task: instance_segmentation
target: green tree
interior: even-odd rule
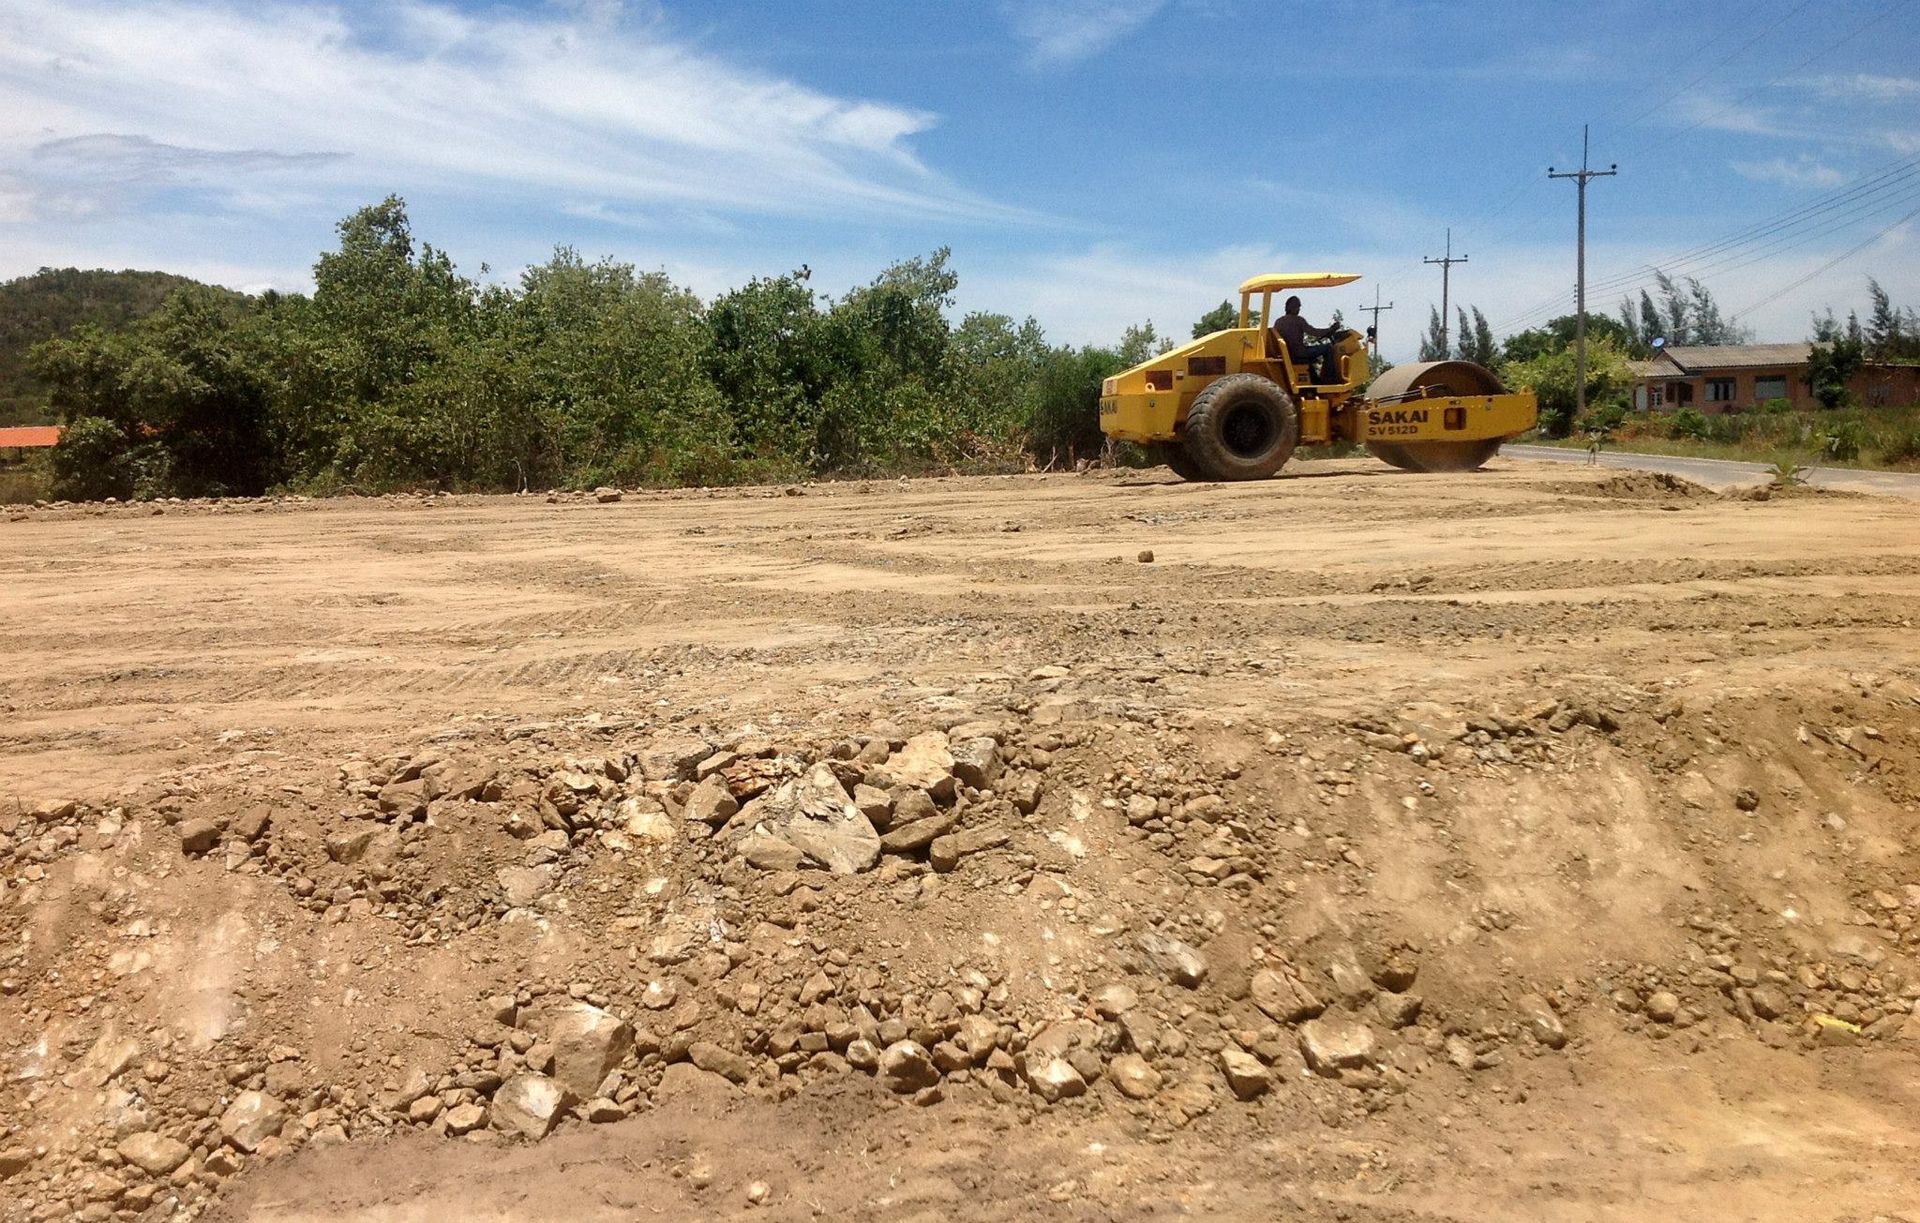
[[[1847,384],[1865,366],[1865,340],[1839,326],[1830,312],[1824,319],[1816,319],[1814,339],[1803,379],[1822,408],[1832,410],[1847,406],[1853,398]]]
[[[1578,382],[1577,361],[1573,346],[1569,343],[1556,350],[1504,364],[1499,371],[1504,384],[1515,389],[1531,389],[1539,399],[1541,434],[1550,437],[1566,436],[1574,426]],[[1633,380],[1626,356],[1611,336],[1589,336],[1587,355],[1586,400],[1591,409],[1603,409],[1623,402]]]
[[[1470,320],[1466,306],[1457,309],[1457,343],[1453,354],[1457,359],[1474,362],[1492,369],[1499,357],[1499,351],[1486,318],[1479,308],[1474,306]]]
[[[1430,307],[1430,318],[1427,330],[1422,338],[1417,358],[1422,362],[1445,360],[1449,355],[1448,338],[1445,333],[1443,320],[1437,307]]]
[[[1203,314],[1194,324],[1192,330],[1192,338],[1197,339],[1216,332],[1237,327],[1239,316],[1238,306],[1232,300],[1223,300],[1219,305]]]
[[[1157,333],[1153,323],[1149,321],[1141,325],[1126,327],[1115,354],[1125,368],[1139,364],[1159,355],[1170,347]]]

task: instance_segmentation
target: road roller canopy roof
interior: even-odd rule
[[[1332,272],[1298,272],[1294,273],[1273,273],[1258,275],[1248,279],[1240,286],[1239,293],[1248,294],[1304,289],[1337,287],[1361,279],[1359,274]]]

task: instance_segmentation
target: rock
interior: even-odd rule
[[[467,1103],[448,1109],[444,1115],[444,1125],[448,1134],[458,1136],[480,1128],[486,1122],[487,1110],[483,1105],[476,1103]]]
[[[847,1045],[845,1054],[848,1064],[854,1069],[869,1073],[876,1071],[879,1065],[880,1051],[872,1042],[864,1039],[856,1038]]]
[[[192,1151],[184,1143],[157,1133],[139,1132],[122,1139],[115,1149],[122,1159],[152,1176],[165,1176],[185,1162]]]
[[[279,1134],[286,1121],[286,1108],[280,1101],[259,1091],[244,1091],[238,1095],[221,1116],[218,1126],[226,1141],[244,1153],[254,1153],[266,1139]]]
[[[939,732],[929,732],[909,739],[900,751],[894,752],[876,772],[882,783],[888,787],[903,786],[924,790],[937,801],[944,803],[952,799],[956,791],[956,782],[953,773],[955,762],[946,735]]]
[[[1540,995],[1528,994],[1518,1000],[1517,1009],[1525,1022],[1529,1032],[1537,1042],[1551,1049],[1559,1049],[1565,1046],[1568,1038],[1561,1020],[1546,999]]]
[[[1220,1064],[1229,1086],[1239,1100],[1248,1101],[1266,1093],[1272,1087],[1272,1079],[1269,1071],[1255,1056],[1229,1046],[1220,1052]]]
[[[898,1094],[909,1094],[938,1083],[939,1073],[927,1049],[914,1040],[900,1040],[889,1045],[879,1054],[878,1067],[882,1082],[888,1089]]]
[[[1662,990],[1654,993],[1646,1001],[1645,1012],[1648,1017],[1660,1023],[1671,1024],[1677,1019],[1679,1008],[1679,1000],[1672,992]]]
[[[805,863],[805,855],[797,848],[785,841],[764,833],[757,832],[749,835],[741,844],[741,852],[746,862],[755,868],[772,872],[796,871]]]
[[[407,1111],[407,1117],[412,1123],[422,1125],[432,1122],[442,1111],[443,1103],[438,1096],[428,1095],[414,1101]]]
[[[885,853],[904,854],[916,853],[927,848],[938,838],[952,832],[959,824],[959,812],[953,809],[936,809],[932,816],[903,824],[897,824],[881,837],[881,848]]]
[[[683,811],[684,818],[717,827],[723,825],[739,811],[740,807],[721,776],[715,774],[707,777],[688,798]]]
[[[368,825],[342,830],[328,835],[324,842],[327,855],[332,861],[345,865],[351,865],[364,857],[376,830]]]
[[[854,804],[877,830],[883,833],[892,827],[894,820],[895,800],[886,790],[860,782],[853,789]]]
[[[851,800],[831,768],[820,764],[804,779],[787,783],[749,809],[770,834],[798,849],[806,858],[837,874],[853,874],[873,868],[881,853],[881,836]]]
[[[178,826],[182,851],[189,856],[197,856],[207,853],[219,843],[220,829],[213,821],[203,818],[185,820]]]
[[[424,1067],[416,1065],[409,1068],[397,1089],[379,1098],[380,1106],[390,1112],[403,1112],[412,1104],[432,1091],[433,1080]]]
[[[1408,993],[1400,994],[1382,993],[1374,1000],[1374,1009],[1384,1026],[1390,1029],[1404,1028],[1415,1022],[1423,1007],[1422,995]]]
[[[1137,563],[1147,564],[1155,562],[1155,555],[1151,549],[1138,551],[1136,558]]]
[[[1046,1057],[1036,1060],[1029,1057],[1026,1067],[1026,1079],[1030,1087],[1048,1103],[1083,1095],[1088,1088],[1085,1079],[1069,1060],[1059,1057]]]
[[[617,810],[623,831],[631,837],[657,844],[670,844],[677,839],[678,834],[666,814],[657,803],[630,797],[621,802]]]
[[[32,1148],[21,1146],[0,1148],[0,1180],[8,1179],[30,1167],[35,1162],[36,1156]]]
[[[1133,1011],[1139,1005],[1138,992],[1123,983],[1113,983],[1096,990],[1091,999],[1095,1012],[1105,1018],[1116,1020]]]
[[[723,1077],[736,1084],[744,1084],[752,1077],[753,1062],[745,1056],[710,1042],[694,1042],[688,1049],[689,1060],[700,1069]]]
[[[746,1189],[746,1201],[753,1206],[764,1206],[771,1196],[771,1186],[766,1182],[757,1180],[749,1183]]]
[[[382,812],[402,820],[415,820],[423,817],[427,814],[429,798],[426,784],[422,779],[391,783],[379,790],[378,805]]]
[[[1044,790],[1042,779],[1034,772],[1021,773],[1006,791],[1009,800],[1019,814],[1030,815],[1037,809]]]
[[[552,890],[557,881],[557,872],[552,865],[503,867],[496,871],[496,878],[507,904],[516,908],[529,905]]]
[[[1791,1000],[1785,991],[1776,985],[1768,984],[1759,986],[1750,991],[1750,1000],[1754,1013],[1763,1020],[1777,1020],[1787,1015],[1791,1007]]]
[[[665,781],[691,780],[698,765],[712,754],[712,747],[703,739],[685,734],[667,734],[654,739],[638,758],[644,775],[648,780]]]
[[[271,824],[272,814],[271,809],[264,805],[256,805],[240,815],[233,823],[232,830],[235,835],[250,844],[257,842],[268,830]]]
[[[954,742],[950,748],[953,775],[962,783],[978,790],[988,790],[1000,776],[1002,765],[998,744],[990,737],[981,736]]]
[[[1371,1064],[1375,1050],[1375,1036],[1371,1026],[1355,1020],[1333,1019],[1323,1017],[1306,1022],[1299,1030],[1300,1047],[1309,1067],[1322,1074],[1331,1074],[1342,1069],[1359,1069]]]
[[[559,1082],[542,1074],[522,1072],[507,1079],[496,1092],[492,1100],[489,1119],[493,1129],[537,1141],[546,1136],[557,1124],[568,1102],[567,1091]]]
[[[602,504],[618,503],[622,500],[623,494],[621,490],[613,487],[601,486],[593,489],[593,495],[596,502]]]
[[[1005,845],[1010,835],[1003,829],[991,827],[968,829],[938,837],[928,847],[930,865],[938,872],[949,872],[956,868],[960,860],[975,853]]]
[[[1251,998],[1257,1008],[1277,1022],[1297,1023],[1316,1017],[1324,1011],[1325,1005],[1293,977],[1275,969],[1263,969],[1253,974],[1250,983]]]
[[[518,1015],[517,999],[511,994],[500,994],[487,997],[484,1009],[488,1017],[496,1023],[511,1027],[517,1023]]]
[[[633,1046],[633,1029],[629,1024],[606,1011],[582,1001],[558,1008],[547,1022],[547,1040],[553,1048],[553,1076],[574,1098],[589,1099],[598,1094],[600,1084],[624,1059]]]
[[[588,1101],[581,1109],[584,1119],[591,1123],[600,1124],[616,1122],[625,1119],[629,1114],[627,1109],[613,1100],[602,1097],[597,1097]]]
[[[1174,983],[1189,988],[1197,988],[1206,978],[1209,968],[1206,958],[1199,950],[1184,942],[1156,932],[1148,931],[1139,936],[1138,945],[1155,971]]]
[[[1130,1099],[1141,1100],[1151,1098],[1160,1090],[1163,1082],[1162,1076],[1139,1054],[1129,1053],[1117,1057],[1108,1065],[1106,1075],[1120,1093]]]

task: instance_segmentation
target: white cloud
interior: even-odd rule
[[[936,121],[926,112],[881,102],[835,96],[729,62],[675,40],[660,20],[623,20],[603,4],[532,13],[493,8],[475,15],[423,0],[353,10],[200,0],[137,4],[115,0],[7,0],[0,13],[0,134],[0,173],[31,190],[61,189],[71,177],[46,164],[47,150],[68,152],[66,168],[98,158],[118,165],[146,187],[233,183],[286,168],[297,157],[304,180],[377,193],[435,188],[487,199],[564,197],[631,207],[660,204],[744,214],[997,221],[1033,219],[946,181],[919,161],[911,141]]]
[[[1728,164],[1736,173],[1752,181],[1777,183],[1791,187],[1829,189],[1847,182],[1847,176],[1840,171],[1807,157],[1803,156],[1796,160],[1780,157],[1759,161],[1735,161]]]
[[[1855,73],[1827,75],[1811,78],[1805,83],[1809,88],[1825,97],[1882,102],[1895,102],[1920,96],[1920,78]]]
[[[1168,0],[1012,0],[1003,6],[1015,33],[1029,45],[1029,63],[1036,68],[1071,64],[1095,56],[1133,33],[1165,8]]]

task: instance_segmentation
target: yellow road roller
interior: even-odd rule
[[[1509,392],[1490,369],[1463,360],[1398,365],[1368,384],[1365,337],[1350,328],[1331,334],[1317,370],[1296,363],[1275,324],[1274,295],[1342,286],[1360,279],[1355,273],[1307,272],[1258,275],[1241,284],[1238,324],[1173,349],[1103,381],[1099,412],[1107,437],[1142,444],[1184,479],[1224,481],[1268,478],[1284,466],[1298,444],[1318,444],[1340,439],[1363,444],[1374,457],[1411,472],[1472,471],[1493,456],[1503,442],[1535,427],[1538,401],[1531,392]]]

